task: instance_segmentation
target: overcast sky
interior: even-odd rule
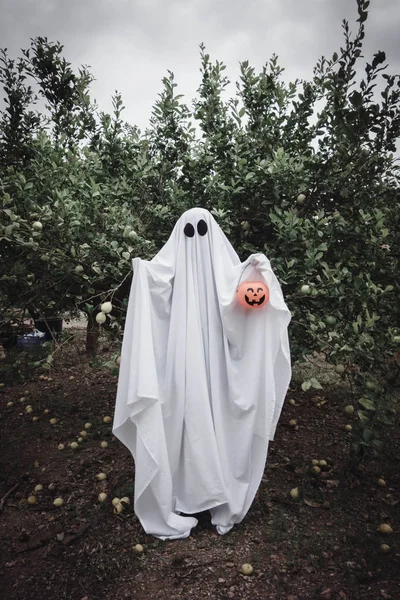
[[[32,37],[45,36],[64,45],[64,56],[75,66],[88,65],[96,80],[92,85],[92,97],[96,98],[100,108],[109,112],[111,105],[110,99],[115,90],[121,91],[126,108],[125,119],[143,129],[147,125],[153,103],[161,89],[161,80],[168,69],[174,72],[181,92],[191,101],[200,82],[199,43],[204,42],[211,57],[227,64],[227,73],[232,81],[238,77],[238,62],[247,60],[259,70],[274,52],[279,56],[281,66],[285,67],[287,79],[309,78],[316,61],[322,55],[330,57],[342,44],[341,20],[345,18],[349,20],[353,31],[357,28],[356,0],[66,0],[0,0],[0,47],[7,47],[11,56],[18,56],[21,48],[27,48]],[[369,61],[375,51],[385,50],[392,73],[400,73],[400,0],[371,0],[364,51],[365,58]]]

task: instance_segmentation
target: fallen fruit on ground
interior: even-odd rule
[[[102,441],[100,445],[101,445],[101,448],[107,448],[108,446],[108,442],[104,441]]]
[[[61,444],[58,445],[58,449],[60,450],[64,450],[65,449],[65,445],[61,443]]]
[[[103,418],[103,422],[106,424],[108,424],[112,422],[112,417],[110,416],[106,416]]]
[[[116,499],[115,497],[112,501],[112,505],[115,506],[120,503],[120,499],[116,497]]]
[[[28,504],[33,505],[37,504],[37,497],[33,495],[32,495],[27,498],[27,500]]]
[[[379,478],[377,481],[378,485],[381,487],[386,487],[386,482],[383,478]]]
[[[55,418],[53,418],[49,420],[50,424],[55,425],[57,423],[57,419]]]
[[[79,443],[83,442],[83,438],[82,437],[78,437],[77,439],[78,443]]]
[[[289,425],[292,427],[295,427],[297,425],[297,421],[294,419],[293,419],[289,421]]]
[[[243,563],[240,568],[240,572],[244,575],[250,575],[253,573],[253,569],[252,565],[248,563]]]
[[[36,422],[40,419],[39,418],[38,416],[34,416],[32,419],[33,422]]]
[[[11,407],[15,404],[11,401],[7,403],[7,407]]]
[[[84,424],[86,425],[84,426],[86,430],[90,430],[88,429],[92,428],[92,423],[88,422]]]
[[[295,500],[298,499],[299,495],[299,491],[297,487],[291,490],[290,493],[291,498]]]
[[[378,531],[383,534],[391,534],[393,531],[392,527],[388,524],[387,523],[383,523],[378,527]]]
[[[381,551],[385,553],[389,552],[390,550],[390,546],[386,544],[381,544],[380,547]]]
[[[115,514],[119,514],[124,511],[124,506],[120,503],[118,503],[118,504],[114,506],[114,512]]]
[[[43,490],[43,485],[41,484],[37,484],[34,489],[35,492],[39,492]]]
[[[140,544],[136,544],[133,548],[134,551],[139,554],[143,553],[144,549],[144,547]]]
[[[105,473],[101,472],[96,475],[97,480],[99,481],[103,481],[107,479],[107,475]]]
[[[344,412],[349,415],[355,414],[354,413],[355,410],[353,405],[348,405],[344,408]]]
[[[321,473],[321,468],[318,466],[313,466],[312,469],[313,474],[318,475]]]
[[[123,503],[130,504],[130,499],[128,497],[124,497],[120,499],[120,502]]]
[[[80,432],[80,436],[83,438],[86,438],[87,436],[87,432],[88,431],[84,430]]]
[[[348,424],[347,423],[344,427],[344,430],[348,432],[351,431],[352,431],[352,425]]]
[[[98,495],[98,499],[100,502],[104,502],[107,498],[107,494],[103,492]]]
[[[78,448],[79,446],[80,445],[76,442],[72,442],[70,445],[71,449],[73,449],[73,450]]]
[[[319,461],[317,459],[313,459],[312,461],[312,465],[314,466],[318,466],[319,465]]]
[[[289,404],[294,405],[292,406],[296,405],[296,403],[294,399],[289,399]]]
[[[64,504],[64,500],[61,498],[59,497],[54,500],[53,505],[56,507],[60,507]]]

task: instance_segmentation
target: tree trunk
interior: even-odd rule
[[[99,326],[96,321],[91,315],[87,315],[88,319],[87,325],[86,346],[86,353],[92,358],[96,356],[98,351],[98,344],[99,340],[100,330]]]

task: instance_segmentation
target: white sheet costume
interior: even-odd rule
[[[273,438],[291,375],[290,356],[287,329],[290,317],[280,286],[265,255],[257,254],[242,263],[210,212],[195,207],[182,215],[165,245],[151,261],[133,259],[134,272],[123,341],[113,432],[131,452],[135,461],[135,511],[145,531],[162,539],[186,538],[198,521],[192,515],[209,509],[219,534],[225,533],[244,518],[253,500],[264,471],[269,439]],[[245,280],[262,278],[270,289],[270,302],[262,309],[246,310],[237,303],[235,293],[241,276]]]

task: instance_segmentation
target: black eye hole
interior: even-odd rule
[[[184,229],[184,233],[187,237],[191,237],[190,238],[194,236],[195,232],[193,225],[191,223],[187,223]]]
[[[252,288],[248,288],[247,291],[250,292],[248,291],[253,292],[254,292],[254,289]]]
[[[197,228],[199,235],[203,236],[207,233],[208,229],[207,223],[202,219],[198,222],[197,227]]]
[[[261,292],[264,290],[261,288],[257,288],[257,292]]]

